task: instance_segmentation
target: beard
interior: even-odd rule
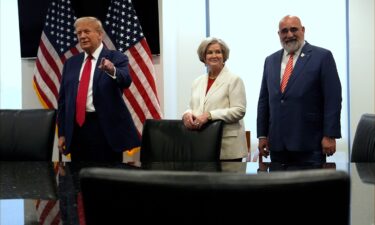
[[[282,39],[281,43],[282,47],[289,53],[293,53],[297,51],[300,47],[301,46],[301,42],[296,39],[292,39],[294,40],[290,40],[284,41]]]

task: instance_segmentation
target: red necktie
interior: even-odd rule
[[[295,53],[290,53],[289,59],[286,66],[282,79],[280,89],[281,87],[281,92],[283,93],[287,85],[289,79],[292,73],[293,67],[293,54]]]
[[[91,61],[93,57],[89,55],[86,60],[81,77],[81,79],[79,83],[77,96],[76,103],[76,120],[79,126],[82,126],[85,120],[86,107],[87,95],[90,78],[92,62]]]

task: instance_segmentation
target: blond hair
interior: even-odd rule
[[[221,47],[223,58],[223,62],[227,62],[225,61],[229,58],[229,54],[230,50],[226,43],[222,40],[218,38],[213,37],[209,37],[202,41],[197,50],[197,53],[201,62],[205,63],[206,54],[207,50],[210,45],[218,43]]]

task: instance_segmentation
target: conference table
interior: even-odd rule
[[[123,163],[84,163],[62,162],[20,162],[0,161],[0,225],[10,225],[59,224],[84,224],[84,215],[79,182],[79,171],[86,167],[104,167],[131,170],[169,170],[192,171],[203,171],[241,173],[251,174],[270,173],[277,171],[290,171],[316,169],[332,169],[345,171],[350,175],[351,183],[351,195],[350,220],[352,225],[365,225],[375,224],[375,163],[327,163],[319,165],[284,165],[271,163],[253,162],[163,162],[127,164]],[[249,202],[245,204],[257,204]]]

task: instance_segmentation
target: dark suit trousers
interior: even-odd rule
[[[99,121],[95,112],[86,113],[85,121],[82,127],[79,127],[77,123],[74,128],[71,148],[71,152],[72,162],[76,161],[111,162],[122,162],[122,152],[116,152],[110,147],[100,126]]]

